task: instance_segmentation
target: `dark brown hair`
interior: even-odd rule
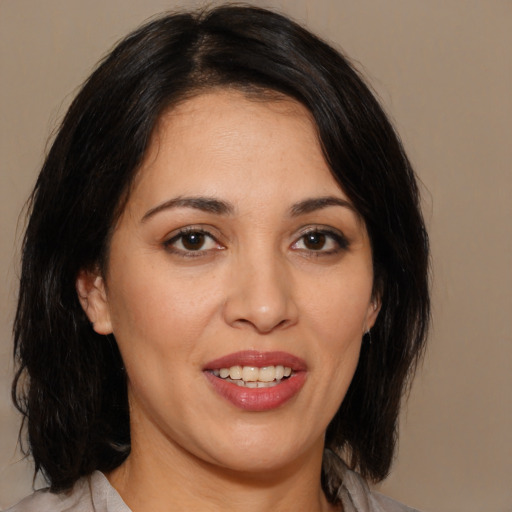
[[[53,490],[69,489],[78,478],[95,470],[108,471],[120,465],[129,453],[130,441],[126,378],[115,339],[94,333],[76,297],[75,282],[79,270],[104,265],[108,254],[109,237],[144,156],[154,127],[162,113],[191,95],[215,87],[230,87],[259,94],[283,94],[299,101],[311,112],[329,168],[364,220],[371,240],[375,273],[375,292],[383,303],[369,343],[364,343],[355,376],[341,407],[328,427],[325,446],[344,455],[348,463],[370,479],[380,480],[388,473],[393,458],[401,398],[422,351],[429,319],[428,242],[422,218],[415,175],[398,138],[378,102],[345,57],[300,26],[281,15],[260,8],[225,6],[199,12],[170,14],[151,21],[122,40],[90,76],[69,109],[44,164],[31,198],[29,221],[24,240],[19,299],[14,328],[17,371],[13,385],[13,399],[24,416],[28,434],[28,452],[33,456],[36,469],[45,475]]]

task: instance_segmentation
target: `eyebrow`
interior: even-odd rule
[[[358,215],[359,215],[354,206],[347,200],[333,196],[325,196],[323,197],[307,199],[294,204],[290,209],[291,216],[294,217],[310,213],[332,206],[340,206],[349,209]]]
[[[145,222],[150,218],[163,211],[178,208],[190,208],[219,215],[228,215],[233,213],[234,209],[232,205],[224,201],[207,197],[182,197],[180,196],[166,201],[147,211],[142,218],[140,222]]]
[[[234,208],[230,203],[217,199],[199,196],[197,197],[181,197],[181,196],[166,201],[147,211],[141,219],[142,224],[155,215],[163,211],[178,208],[190,208],[219,215],[229,215],[234,212]],[[349,201],[333,196],[324,196],[326,197],[313,198],[307,199],[294,204],[290,209],[291,216],[295,217],[306,214],[332,206],[338,206],[347,208],[357,213],[354,207]]]

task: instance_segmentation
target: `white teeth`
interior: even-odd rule
[[[260,368],[251,366],[244,366],[236,365],[229,368],[223,368],[212,370],[213,374],[237,385],[252,388],[270,387],[276,385],[285,377],[290,377],[292,374],[292,368],[281,365],[264,367]]]
[[[266,367],[260,368],[259,373],[259,379],[257,380],[264,382],[269,382],[273,381],[276,377],[276,374],[275,367],[271,366],[270,367]]]
[[[229,369],[229,377],[234,380],[237,380],[242,378],[242,367],[240,366],[234,366]]]
[[[259,380],[259,368],[255,367],[245,366],[242,369],[242,379],[246,382],[255,382]]]
[[[227,378],[223,380],[225,380],[228,382],[235,384],[240,387],[255,388],[262,388],[273,387],[277,385],[281,382],[280,380],[276,380],[271,382],[260,382],[262,381],[254,382],[246,382],[240,379],[241,380],[232,380],[231,378]]]

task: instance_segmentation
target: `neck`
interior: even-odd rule
[[[211,512],[230,510],[242,510],[246,512],[266,512],[270,510],[282,512],[296,511],[299,504],[301,510],[323,512],[336,510],[327,501],[321,488],[320,478],[323,448],[323,440],[307,452],[280,466],[273,467],[267,471],[252,472],[248,471],[236,471],[196,457],[181,447],[168,442],[160,444],[149,439],[141,440],[132,435],[132,452],[123,464],[107,476],[110,481],[133,512],[176,512],[194,510],[203,510]]]

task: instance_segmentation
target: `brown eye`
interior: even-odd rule
[[[349,248],[349,243],[343,234],[337,230],[317,229],[313,229],[305,233],[291,246],[292,249],[312,254],[321,255],[325,255],[334,254]]]
[[[195,253],[198,255],[204,254],[215,249],[220,250],[224,248],[212,235],[205,231],[192,229],[187,229],[182,231],[164,243],[164,247],[169,251],[174,253],[183,255]]]
[[[307,233],[309,234],[304,235],[304,245],[307,249],[315,251],[321,250],[325,247],[326,241],[326,234],[319,232]]]
[[[205,240],[205,234],[201,232],[191,232],[186,234],[182,235],[181,239],[183,248],[189,251],[194,251],[199,250],[203,247]]]

